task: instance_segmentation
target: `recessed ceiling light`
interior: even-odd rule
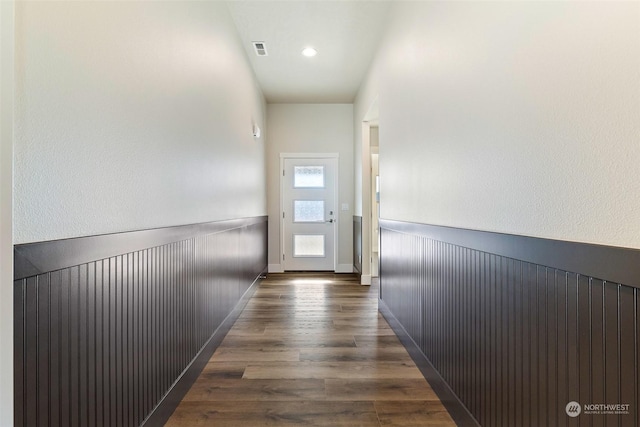
[[[305,47],[307,48],[303,49],[302,54],[307,57],[312,57],[316,55],[317,54],[317,50],[311,47]]]

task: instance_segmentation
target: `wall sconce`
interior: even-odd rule
[[[256,124],[254,124],[253,127],[253,137],[257,139],[259,139],[261,135],[261,131],[260,127]]]

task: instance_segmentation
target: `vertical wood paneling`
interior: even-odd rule
[[[15,367],[14,372],[14,421],[15,425],[23,425],[26,423],[25,416],[25,365],[25,340],[26,336],[25,331],[25,316],[15,316],[14,321],[14,363]],[[26,279],[14,281],[14,305],[13,309],[14,313],[26,313],[25,306],[26,294]]]
[[[487,284],[488,280],[487,273],[487,265],[488,257],[483,253],[477,253],[477,273],[476,286],[483,291],[477,293],[479,299],[475,301],[479,306],[479,312],[480,324],[478,329],[479,333],[476,341],[480,343],[479,356],[480,398],[478,412],[481,416],[480,422],[485,424],[489,422],[490,398],[490,366],[491,362],[490,351],[490,343],[489,339],[490,331],[489,307],[490,303],[490,290]],[[434,300],[433,304],[438,303]]]
[[[613,283],[605,282],[604,307],[605,315],[604,335],[605,343],[605,398],[604,402],[611,402],[620,403],[619,388],[620,388],[619,365],[619,352],[620,348],[619,337],[620,332],[618,310],[619,305],[618,296],[618,290],[619,286]],[[605,420],[605,426],[618,425],[618,416],[614,415],[606,415]]]
[[[482,368],[484,389],[482,394],[484,403],[480,421],[484,425],[488,425],[491,420],[491,373],[491,368],[493,361],[491,353],[491,320],[489,307],[491,306],[491,289],[489,285],[489,258],[488,254],[482,253],[480,263],[481,270],[480,273],[480,286],[482,290],[483,300],[482,308],[484,313],[483,317],[484,321],[483,335],[483,348],[484,346]],[[436,300],[433,304],[437,304]]]
[[[636,426],[640,424],[640,367],[638,361],[640,357],[640,292],[637,288],[634,289],[635,297],[635,307],[634,311],[635,321],[635,370],[635,401],[631,404],[635,403],[635,410]]]
[[[104,365],[103,359],[104,337],[104,328],[105,300],[104,296],[105,292],[104,261],[98,261],[94,263],[95,267],[95,346],[94,350],[95,360],[95,375],[96,379],[95,384],[96,426],[104,425]]]
[[[15,425],[36,426],[139,426],[174,384],[266,265],[266,221],[147,249],[139,250],[15,281]]]
[[[567,419],[565,411],[565,404],[561,402],[569,402],[568,397],[568,373],[570,368],[567,364],[567,358],[568,354],[567,347],[568,343],[567,322],[567,274],[563,271],[555,270],[556,304],[556,319],[557,325],[556,348],[556,398],[553,413],[552,425],[562,425],[566,423]]]
[[[570,272],[470,249],[408,233],[389,230],[383,227],[381,233],[381,299],[462,402],[481,425],[504,426],[639,426],[640,385],[638,359],[640,328],[638,289]],[[582,404],[629,404],[630,415],[584,415],[571,419],[565,412],[566,403],[575,400]]]
[[[133,389],[131,397],[132,401],[130,412],[132,416],[132,425],[138,425],[141,421],[141,413],[143,405],[142,388],[142,370],[141,365],[143,337],[141,332],[143,312],[144,306],[142,296],[143,259],[142,252],[136,252],[132,254],[132,263],[130,264],[132,271],[133,286],[132,311],[133,316],[132,327],[132,348],[131,359],[132,373],[131,373]]]
[[[521,270],[519,278],[521,291],[520,308],[517,312],[521,321],[521,329],[522,357],[520,367],[522,374],[522,395],[519,411],[517,411],[518,417],[517,422],[521,425],[525,425],[532,419],[531,410],[531,404],[534,394],[532,389],[534,380],[534,376],[532,370],[531,356],[532,352],[530,326],[532,322],[532,302],[530,298],[529,263],[521,262]]]
[[[636,290],[625,286],[619,286],[619,317],[618,321],[619,329],[619,345],[620,351],[619,370],[618,377],[636,377],[636,369],[637,359],[635,351],[636,337],[635,321],[634,317],[635,313],[635,294]],[[629,427],[638,426],[635,422],[637,412],[637,408],[635,404],[635,386],[633,381],[621,381],[619,402],[625,404],[629,404],[630,416],[621,417],[620,427]]]
[[[529,348],[531,349],[530,358],[530,369],[531,375],[529,407],[528,409],[530,424],[532,426],[540,425],[541,421],[540,414],[538,410],[540,406],[540,381],[541,373],[538,361],[540,350],[538,343],[537,325],[539,325],[540,317],[537,277],[537,268],[534,264],[527,263],[526,279],[525,284],[528,290],[529,302]]]
[[[25,346],[28,348],[38,348],[38,304],[37,277],[26,279],[25,311],[26,313],[25,325],[24,329],[25,333]],[[26,370],[24,383],[25,385],[25,390],[37,390],[38,384],[38,352],[25,352],[25,364],[33,368]],[[38,408],[37,401],[38,395],[35,393],[26,393],[24,398],[25,416],[25,424],[30,425],[37,425],[38,421]]]
[[[48,418],[51,426],[60,426],[60,398],[61,368],[60,327],[60,308],[62,275],[62,271],[50,272],[50,300],[49,321],[50,325],[49,330],[50,337],[49,342],[50,355],[49,366],[50,375],[49,388],[49,411]],[[25,353],[34,351],[35,350],[25,346]],[[25,389],[25,393],[31,391]],[[29,368],[28,364],[24,365]]]
[[[88,415],[88,401],[89,397],[88,382],[88,348],[87,344],[88,330],[88,287],[80,284],[88,284],[88,265],[85,264],[79,267],[78,294],[77,308],[78,312],[78,365],[78,424],[81,426],[89,426]]]
[[[605,402],[605,369],[604,365],[605,359],[604,332],[604,284],[601,280],[591,279],[591,352],[591,370],[592,374],[591,391],[591,402]],[[605,427],[604,417],[600,415],[596,415],[591,417],[592,427]]]
[[[59,297],[60,327],[60,355],[59,359],[60,389],[60,426],[71,426],[70,418],[72,401],[71,394],[71,350],[71,321],[70,317],[71,309],[71,269],[68,268],[61,271],[61,281]]]
[[[37,413],[41,415],[38,420],[38,425],[45,424],[44,420],[48,417],[49,402],[48,401],[49,379],[49,296],[49,275],[43,275],[37,278],[37,286],[36,290],[37,294],[38,310],[37,316],[38,358],[37,366],[38,382],[37,386],[38,388],[38,402]]]
[[[513,338],[510,359],[512,366],[514,376],[512,386],[513,390],[511,394],[513,401],[512,415],[510,421],[511,425],[522,425],[523,399],[523,383],[522,379],[524,362],[522,337],[522,319],[524,315],[522,301],[522,278],[521,273],[522,263],[513,259],[513,269],[510,275],[510,283],[513,289],[513,299],[511,307],[511,316],[513,324]],[[517,361],[523,361],[518,364]]]
[[[509,336],[509,329],[510,327],[508,315],[509,300],[508,269],[508,259],[501,257],[497,257],[497,277],[499,292],[498,307],[499,319],[498,317],[499,343],[498,352],[500,359],[500,363],[498,370],[500,377],[500,381],[499,385],[500,391],[499,410],[499,425],[504,426],[509,426],[508,420],[509,402],[509,360],[508,356]]]
[[[557,290],[555,270],[550,268],[544,268],[543,279],[545,281],[546,295],[546,353],[545,358],[547,380],[545,389],[546,409],[546,415],[545,424],[549,426],[554,426],[557,415],[557,388],[558,372],[557,367],[558,359],[557,355],[558,339],[557,296],[558,288]]]
[[[122,319],[125,306],[122,298],[123,294],[124,264],[122,255],[115,258],[115,282],[114,299],[115,311],[114,326],[115,332],[113,364],[112,374],[115,379],[115,386],[112,392],[113,397],[111,405],[115,408],[114,413],[114,424],[119,425],[125,425],[123,421],[123,417],[122,398],[124,397],[122,351],[124,350],[123,339],[123,326]]]
[[[563,401],[576,401],[580,402],[579,394],[580,390],[580,386],[579,382],[580,376],[579,372],[580,368],[579,355],[579,333],[578,326],[579,322],[578,315],[578,276],[566,272],[566,359],[565,363],[566,371],[566,386],[563,397]],[[579,419],[572,418],[567,420],[567,426],[579,426]]]
[[[489,295],[490,295],[489,306],[490,332],[488,338],[490,345],[490,359],[489,382],[490,386],[489,391],[490,406],[489,413],[489,425],[499,425],[499,417],[500,379],[498,371],[500,366],[498,350],[500,329],[498,324],[499,314],[496,309],[499,307],[498,301],[499,289],[499,285],[496,279],[496,257],[489,254],[487,271],[488,275]]]
[[[87,426],[97,426],[97,401],[95,397],[97,388],[96,375],[97,370],[96,359],[96,317],[97,311],[96,300],[97,296],[96,275],[96,263],[91,263],[87,265],[87,276],[86,289],[87,293],[86,312],[87,337],[86,335],[87,366],[86,370],[87,376],[87,399],[86,403],[87,407]]]
[[[69,425],[75,427],[79,426],[80,398],[79,392],[80,370],[79,360],[80,334],[79,336],[80,320],[79,281],[80,277],[80,271],[78,266],[69,269],[69,372],[69,398],[70,402],[69,413]]]
[[[577,323],[578,333],[578,354],[579,376],[578,378],[579,386],[578,394],[579,398],[574,400],[581,402],[592,402],[591,389],[592,378],[591,361],[591,282],[589,278],[579,274],[577,278],[578,306],[578,319]],[[581,427],[591,426],[590,420],[579,420]]]

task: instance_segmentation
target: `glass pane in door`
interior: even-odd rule
[[[294,188],[324,188],[324,166],[294,166]]]
[[[325,209],[324,204],[324,200],[294,200],[294,222],[324,222],[324,215]]]
[[[294,235],[294,257],[324,257],[325,253],[325,248],[324,235]]]

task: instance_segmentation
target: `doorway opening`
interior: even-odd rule
[[[371,284],[372,278],[378,277],[380,272],[379,257],[380,238],[379,233],[380,201],[380,180],[379,119],[378,98],[376,98],[372,103],[362,122],[362,195],[362,220],[361,243],[362,258],[361,267],[361,284]]]
[[[379,259],[380,239],[379,226],[380,204],[380,191],[379,168],[378,127],[371,127],[370,141],[371,159],[371,240],[371,275],[373,279],[379,276]]]

